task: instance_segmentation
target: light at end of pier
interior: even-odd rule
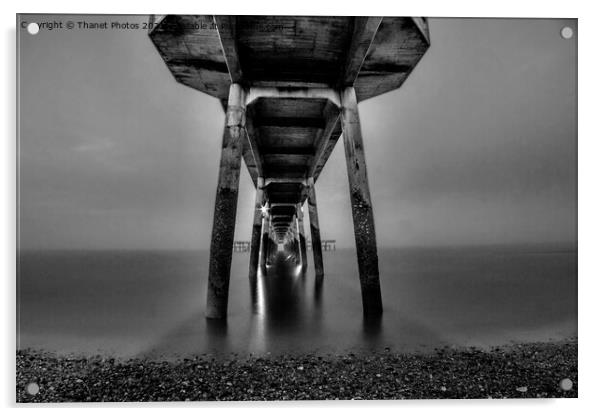
[[[264,217],[267,217],[269,208],[268,209],[267,203],[260,208],[261,212]]]

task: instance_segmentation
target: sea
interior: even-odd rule
[[[23,250],[18,253],[17,302],[17,349],[31,349],[76,356],[102,355],[123,358],[179,359],[200,355],[248,355],[369,353],[376,351],[412,352],[447,346],[485,348],[522,342],[554,341],[577,337],[577,247],[570,245],[511,245],[513,246],[379,248],[380,277],[384,311],[381,319],[365,319],[363,315],[355,248],[324,252],[325,277],[317,280],[314,275],[312,252],[308,251],[309,263],[306,273],[281,256],[279,263],[253,281],[249,279],[249,253],[233,253],[227,321],[205,320],[205,307],[209,252],[205,251],[47,251]]]

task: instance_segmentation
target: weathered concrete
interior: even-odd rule
[[[303,260],[301,251],[300,242],[300,236],[298,220],[296,214],[292,221],[291,227],[293,235],[293,242],[294,252],[296,256],[296,265],[302,265]]]
[[[422,18],[402,17],[300,16],[231,16],[167,15],[150,32],[151,39],[164,58],[170,70],[179,82],[223,100],[227,97],[227,82],[239,82],[256,87],[319,88],[355,85],[359,101],[399,88],[429,47],[430,38],[426,21]],[[216,30],[209,29],[214,21],[218,25]],[[263,27],[271,27],[275,30],[256,30]]]
[[[312,243],[312,248],[314,261],[315,273],[316,277],[320,278],[324,276],[324,271],[322,253],[322,248],[318,212],[317,201],[313,179],[310,179],[308,188],[308,197],[307,201],[310,220],[310,228]]]
[[[307,250],[307,244],[305,235],[304,216],[303,207],[301,203],[297,205],[298,230],[299,238],[300,252],[301,256],[302,272],[305,273],[307,269],[308,265]]]
[[[268,235],[267,240],[265,252],[265,258],[266,266],[267,266],[271,265],[272,261],[273,249],[273,233],[272,215],[269,215],[268,220],[268,224],[267,231]]]
[[[331,119],[331,107],[340,107],[340,88],[353,85],[360,101],[400,87],[428,49],[430,40],[426,19],[413,17],[293,16],[232,16],[168,15],[156,20],[150,38],[177,81],[220,99],[223,104],[227,100],[229,83],[240,83],[249,89],[247,104],[249,143],[243,145],[243,158],[254,183],[257,177],[281,177],[285,174],[297,178],[318,177],[340,135],[339,122]],[[270,192],[275,196],[280,192],[276,185]],[[288,160],[284,169],[281,161],[285,156]],[[275,30],[256,30],[262,27],[270,27]]]
[[[252,229],[249,269],[249,278],[253,279],[257,277],[257,272],[259,263],[261,240],[261,232],[263,215],[262,210],[264,203],[264,180],[262,177],[258,177],[257,183],[255,205]]]
[[[342,73],[339,82],[339,86],[344,87],[349,86],[353,86],[364,63],[367,54],[382,21],[382,17],[356,17],[354,21],[352,34],[345,64],[342,67]]]
[[[262,218],[262,227],[261,246],[260,251],[259,266],[263,274],[266,274],[267,272],[266,266],[269,235],[269,224],[268,219],[264,215]]]
[[[241,137],[244,133],[245,118],[244,97],[244,90],[237,84],[231,84],[223,138],[218,181],[213,222],[212,238],[210,248],[209,274],[208,280],[206,314],[207,318],[225,318],[227,314],[228,297],[230,274],[236,217],[238,192],[242,151]]]
[[[369,188],[363,142],[356,96],[353,86],[344,89],[341,95],[343,105],[341,112],[343,135],[353,219],[363,305],[365,315],[373,316],[382,314],[382,307],[376,239],[372,205]]]
[[[274,210],[266,221],[254,214],[249,277],[256,278],[258,265],[265,267],[274,257],[279,243],[296,252],[304,271],[308,265],[302,214],[294,211],[296,207],[308,200],[316,276],[324,276],[322,253],[330,247],[330,243],[321,244],[314,185],[342,134],[344,138],[364,311],[367,316],[381,315],[382,311],[374,222],[367,177],[357,102],[399,88],[429,48],[430,36],[426,20],[417,17],[287,16],[223,16],[167,15],[159,20],[150,33],[151,39],[176,81],[218,98],[226,111],[227,124],[223,146],[212,236],[207,317],[225,317],[226,311],[241,154],[252,180],[258,191]],[[268,26],[275,30],[257,30]]]

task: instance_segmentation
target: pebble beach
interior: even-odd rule
[[[368,354],[326,354],[242,356],[237,354],[221,357],[203,355],[171,361],[140,359],[121,360],[103,356],[79,357],[57,355],[41,351],[23,350],[17,352],[16,400],[21,403],[42,402],[105,402],[222,401],[351,400],[446,399],[545,398],[578,397],[577,360],[577,341],[572,339],[559,342],[516,344],[488,349],[466,348],[445,348],[413,353],[395,353],[387,348]]]

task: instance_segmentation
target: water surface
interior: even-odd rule
[[[380,249],[379,256],[384,312],[382,321],[363,320],[355,250],[347,249],[324,253],[326,275],[321,283],[314,278],[312,258],[305,274],[282,258],[254,283],[248,280],[248,253],[234,253],[227,324],[209,321],[204,318],[208,253],[191,251],[23,251],[19,259],[18,298],[18,348],[39,348],[62,353],[88,354],[107,353],[122,357],[147,356],[171,358],[206,353],[270,354],[318,352],[322,354],[390,348],[401,352],[444,345],[469,346],[488,346],[520,341],[545,341],[577,336],[577,253],[574,248],[542,246],[508,246],[503,247]]]

